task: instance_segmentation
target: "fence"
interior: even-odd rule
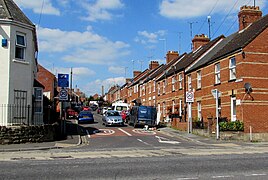
[[[11,104],[4,104],[0,105],[0,126],[6,126],[25,125],[38,125],[43,124],[43,114],[42,112],[36,113],[35,108],[31,107],[30,105],[26,106],[17,105]]]

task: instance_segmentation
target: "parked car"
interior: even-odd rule
[[[123,126],[124,124],[123,120],[119,112],[117,111],[112,110],[108,110],[103,114],[102,121],[103,119],[103,124],[106,126],[117,125],[121,125]]]
[[[66,118],[69,119],[76,118],[78,114],[74,109],[68,108],[66,111]]]
[[[81,111],[78,116],[78,124],[81,123],[93,123],[94,121],[93,113],[90,111]]]
[[[82,109],[82,111],[92,111],[92,109],[90,107],[86,106],[85,105]]]

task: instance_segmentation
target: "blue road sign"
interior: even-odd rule
[[[69,74],[58,74],[58,86],[64,88],[65,87],[69,87]]]

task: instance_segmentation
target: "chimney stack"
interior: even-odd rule
[[[258,6],[245,6],[247,5],[240,7],[240,12],[238,13],[239,25],[239,31],[243,30],[244,29],[250,25],[252,23],[256,21],[262,17],[262,12]]]
[[[150,70],[157,69],[155,68],[159,67],[159,65],[158,61],[151,61],[149,67]]]
[[[166,64],[167,64],[173,60],[174,59],[178,57],[179,56],[178,51],[168,51],[166,55]]]
[[[199,35],[195,35],[195,36],[192,41],[193,45],[193,51],[194,51],[200,47],[208,43],[210,40],[211,39],[207,38],[209,37],[203,34]]]
[[[141,71],[133,71],[133,76],[134,78],[138,76],[140,73],[141,75]]]

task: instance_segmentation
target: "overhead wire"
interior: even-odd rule
[[[215,3],[207,16],[210,16],[214,10],[217,5],[219,1],[220,0],[217,0]],[[204,20],[198,31],[198,35],[199,34],[204,25],[207,21],[207,20],[208,19]]]
[[[213,36],[217,33],[227,18],[231,13],[237,4],[239,0],[236,0],[235,4],[234,4],[228,13],[224,18],[223,20],[217,29],[214,33]]]
[[[43,0],[42,3],[41,10],[39,16],[38,24],[37,28],[39,28],[41,22],[41,18],[43,13],[44,3],[45,0]]]
[[[232,24],[228,29],[225,34],[228,34],[230,30],[231,30],[234,25],[235,23],[236,25],[237,19],[235,19]],[[249,0],[247,4],[248,6],[252,0]]]

